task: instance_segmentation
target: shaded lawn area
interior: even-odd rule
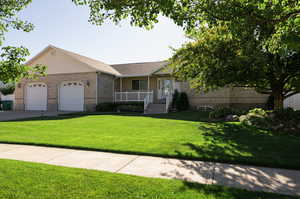
[[[119,174],[89,170],[61,167],[42,164],[0,159],[0,198],[13,199],[13,198],[24,199],[75,199],[155,199],[181,199],[185,198],[200,199],[236,199],[240,198],[255,199],[287,199],[298,198],[288,196],[258,192],[251,192],[243,190],[211,185],[202,185],[194,183],[190,183],[177,180],[171,180],[148,178]]]
[[[0,122],[0,142],[40,144],[40,145],[61,146],[126,153],[174,157],[222,162],[235,163],[287,168],[300,169],[300,137],[270,132],[244,126],[237,122],[211,123],[202,121],[207,117],[204,113],[196,112],[183,112],[152,116],[122,115],[74,115],[55,117],[48,117],[22,121]]]

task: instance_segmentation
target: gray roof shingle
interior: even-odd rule
[[[135,63],[121,64],[117,64],[111,65],[114,69],[118,71],[122,76],[137,76],[142,75],[140,76],[149,75],[157,71],[165,66],[166,66],[167,62],[165,61],[160,61],[158,62],[153,62]]]

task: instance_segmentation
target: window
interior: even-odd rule
[[[147,90],[147,80],[132,80],[132,90]]]

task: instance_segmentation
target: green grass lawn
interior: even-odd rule
[[[223,162],[247,164],[287,168],[300,169],[300,137],[270,132],[242,126],[239,122],[227,123],[219,123],[199,122],[204,119],[203,113],[195,112],[185,112],[183,113],[171,113],[166,115],[152,116],[116,115],[84,115],[64,116],[53,118],[34,119],[26,121],[0,122],[0,142],[42,144],[46,145],[61,146],[99,150],[175,157]]]
[[[253,199],[287,199],[292,197],[267,193],[256,192],[252,192],[236,189],[210,185],[203,185],[175,180],[169,180],[148,178],[88,170],[62,167],[40,164],[0,159],[0,198],[11,199],[225,199],[238,199],[242,198]]]

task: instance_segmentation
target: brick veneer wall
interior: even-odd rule
[[[95,110],[96,102],[96,81],[97,75],[95,71],[91,73],[83,73],[61,74],[49,75],[36,80],[29,80],[25,79],[20,82],[17,86],[15,92],[15,111],[24,111],[25,107],[25,99],[26,87],[28,83],[37,82],[44,82],[47,86],[48,92],[48,108],[47,106],[48,111],[58,111],[58,91],[60,86],[62,82],[67,81],[80,81],[84,83],[84,95],[85,111],[91,111]]]

